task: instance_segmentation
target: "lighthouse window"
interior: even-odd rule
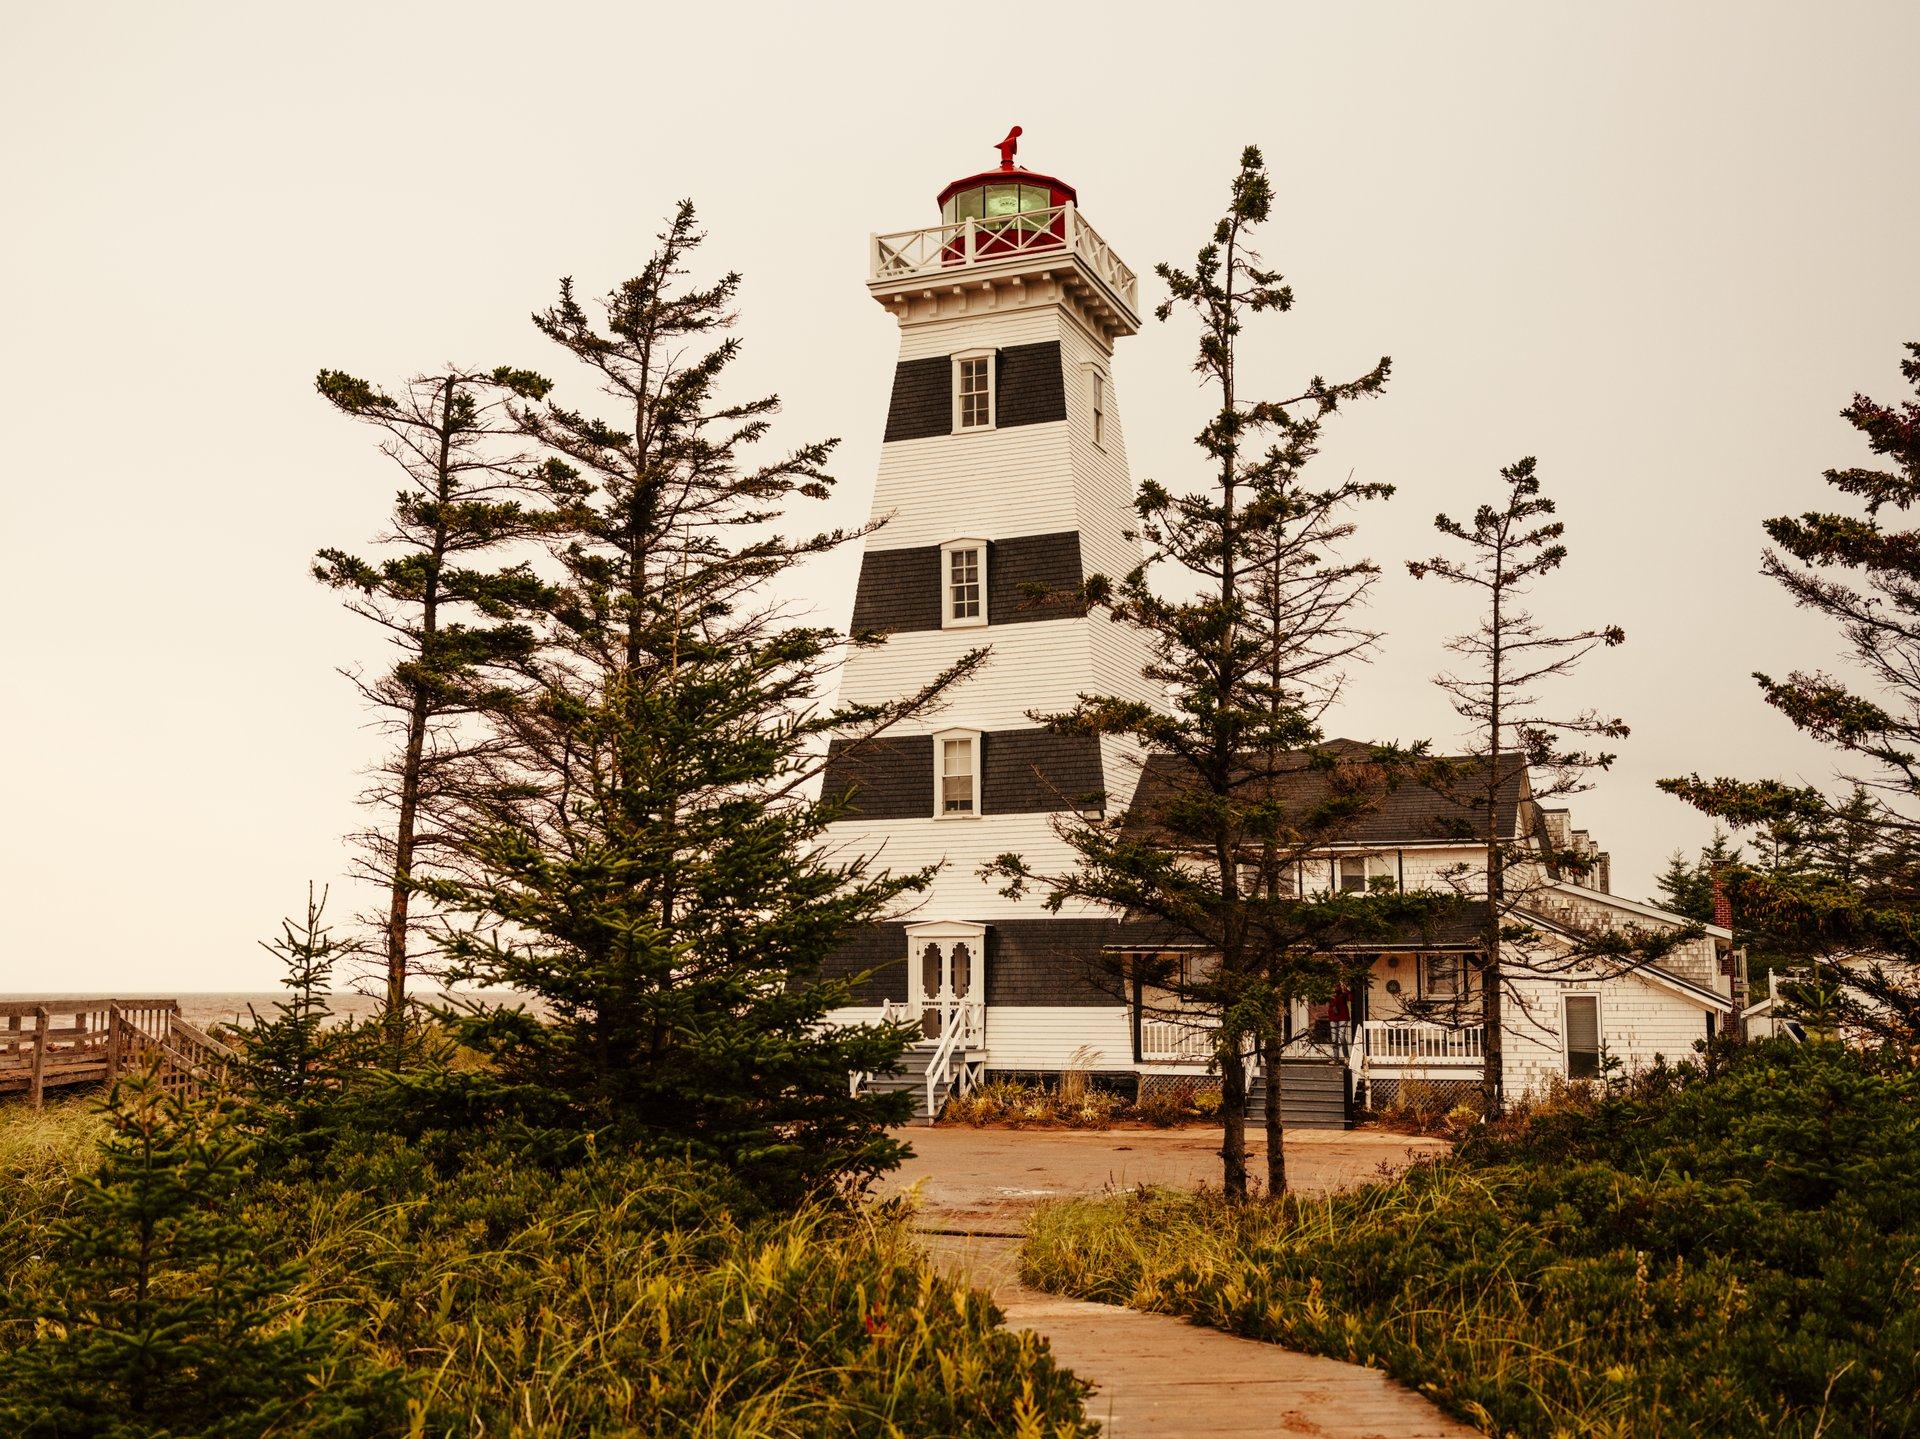
[[[943,589],[942,625],[947,628],[976,626],[987,624],[985,589],[987,545],[983,539],[961,539],[942,545]]]
[[[1105,383],[1104,376],[1097,370],[1089,371],[1092,404],[1091,413],[1091,438],[1095,446],[1104,448],[1104,435]]]
[[[934,736],[937,760],[936,770],[935,817],[970,817],[979,814],[979,733],[972,731],[949,731]]]
[[[955,429],[960,430],[993,427],[993,362],[991,352],[955,356]]]

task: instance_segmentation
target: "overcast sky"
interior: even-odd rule
[[[1389,640],[1334,726],[1352,736],[1457,741],[1459,724],[1429,681],[1470,602],[1405,578],[1403,560],[1432,552],[1434,512],[1470,510],[1509,460],[1533,453],[1568,525],[1572,560],[1535,606],[1551,622],[1624,625],[1629,644],[1592,661],[1561,695],[1623,714],[1635,728],[1615,770],[1575,811],[1615,857],[1615,888],[1640,896],[1667,851],[1704,840],[1708,826],[1652,783],[1684,770],[1829,777],[1830,761],[1759,704],[1748,672],[1832,663],[1833,638],[1756,574],[1762,517],[1822,503],[1821,469],[1864,457],[1837,412],[1855,389],[1895,397],[1901,341],[1920,337],[1919,8],[1911,4],[1021,6],[14,5],[3,55],[0,389],[5,408],[6,812],[0,990],[262,988],[278,971],[254,946],[314,880],[339,882],[357,786],[378,745],[339,666],[380,662],[377,639],[306,575],[313,549],[368,539],[394,488],[366,433],[329,412],[310,385],[322,365],[389,380],[438,363],[560,365],[526,320],[565,273],[596,294],[636,270],[671,203],[691,195],[711,228],[710,262],[744,271],[742,390],[779,389],[787,437],[844,436],[830,520],[865,516],[895,353],[895,325],[863,292],[867,232],[934,223],[937,188],[993,161],[992,141],[1022,123],[1022,161],[1077,184],[1084,213],[1137,269],[1192,253],[1220,208],[1239,147],[1262,144],[1279,180],[1265,251],[1297,287],[1298,310],[1250,334],[1251,390],[1279,395],[1311,373],[1344,378],[1391,354],[1389,392],[1339,417],[1321,464],[1400,487],[1363,525],[1361,546],[1390,567],[1374,608]],[[1190,329],[1153,325],[1120,347],[1114,374],[1135,476],[1190,480],[1203,401],[1188,370]],[[856,562],[849,553],[810,577],[825,618],[845,623]]]

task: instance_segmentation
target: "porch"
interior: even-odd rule
[[[1338,1061],[1350,1068],[1359,1084],[1373,1078],[1439,1081],[1474,1077],[1484,1061],[1484,1027],[1479,1024],[1450,1025],[1436,1022],[1397,1018],[1364,1021],[1359,1024],[1331,1022],[1295,1035],[1288,1043],[1289,1053]],[[1205,1073],[1213,1057],[1213,1040],[1209,1025],[1161,1015],[1141,1020],[1141,1063],[1171,1072]]]

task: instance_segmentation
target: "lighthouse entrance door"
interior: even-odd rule
[[[908,1006],[925,1042],[939,1043],[945,1040],[957,1048],[978,1048],[984,1030],[985,926],[951,921],[908,925]]]

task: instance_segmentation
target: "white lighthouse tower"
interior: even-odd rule
[[[938,193],[939,224],[871,237],[868,291],[899,323],[900,349],[871,512],[882,525],[866,541],[851,627],[886,635],[885,643],[850,655],[842,697],[856,703],[909,694],[977,646],[991,650],[985,667],[953,692],[939,712],[829,765],[826,788],[851,803],[831,842],[899,870],[946,862],[912,912],[872,929],[835,961],[836,972],[882,967],[859,1013],[908,1013],[924,1034],[909,1079],[932,1103],[982,1071],[1133,1070],[1136,1052],[1126,1002],[1103,972],[1102,954],[1120,938],[1115,916],[1089,910],[1050,915],[1034,900],[1010,901],[977,872],[995,854],[1020,852],[1042,871],[1069,867],[1073,854],[1052,828],[1059,811],[1125,805],[1138,771],[1122,740],[1053,736],[1029,716],[1066,710],[1085,692],[1161,701],[1141,639],[1073,597],[1084,577],[1125,575],[1141,558],[1128,536],[1133,496],[1111,366],[1113,343],[1139,329],[1137,277],[1081,215],[1073,186],[1016,165],[1017,126],[1002,144],[999,168],[955,180]]]

